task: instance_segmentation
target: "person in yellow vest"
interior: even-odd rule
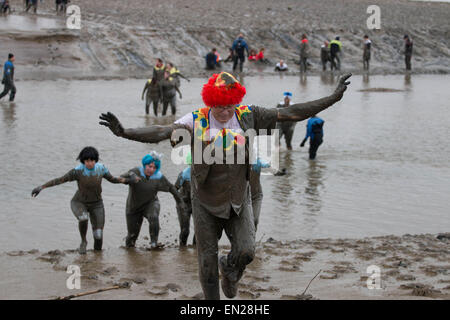
[[[190,79],[189,79],[182,74],[180,72],[172,63],[168,62],[166,65],[166,70],[168,70],[170,74],[171,77],[175,79],[176,82],[178,87],[180,87],[180,77],[190,82]]]
[[[341,64],[340,57],[342,49],[342,43],[340,42],[340,38],[338,35],[334,40],[330,41],[329,45],[330,53],[331,66],[331,70],[335,69],[340,70]]]
[[[191,192],[193,217],[199,267],[199,277],[205,299],[220,299],[219,270],[222,274],[221,287],[226,297],[231,298],[236,296],[239,282],[247,265],[252,262],[255,255],[255,226],[250,195],[249,179],[252,163],[256,161],[251,155],[253,139],[249,138],[248,133],[266,134],[275,128],[277,122],[288,121],[302,121],[341,100],[349,82],[350,74],[342,76],[335,91],[329,96],[309,102],[293,104],[285,108],[267,108],[240,104],[247,90],[230,73],[222,72],[213,75],[203,87],[202,96],[205,106],[187,114],[170,125],[153,125],[142,128],[125,129],[115,115],[109,112],[100,115],[100,124],[109,128],[116,136],[145,143],[157,143],[169,138],[173,147],[182,141],[179,135],[183,128],[191,132],[190,141],[192,159],[191,172]],[[224,230],[231,244],[231,251],[218,259],[218,242]],[[245,150],[244,161],[228,161],[230,152],[233,160]],[[213,161],[208,157],[214,153]],[[224,165],[225,153],[227,161]]]
[[[158,81],[163,79],[164,78],[165,66],[162,59],[158,58],[156,59],[156,63],[153,69],[153,74],[152,78],[156,78],[155,77],[159,80]]]

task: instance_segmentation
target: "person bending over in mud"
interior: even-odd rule
[[[101,183],[103,177],[112,183],[116,183],[128,184],[131,179],[123,178],[119,178],[112,176],[108,169],[103,164],[98,162],[99,158],[99,152],[93,147],[87,146],[81,151],[77,159],[82,163],[67,173],[63,176],[50,181],[32,190],[31,196],[36,198],[43,189],[71,181],[77,181],[78,189],[71,201],[71,207],[72,211],[79,223],[79,230],[81,238],[81,243],[79,249],[80,254],[86,254],[87,241],[86,237],[88,228],[88,220],[90,219],[93,232],[94,242],[94,250],[101,250],[103,241],[103,232],[105,220],[105,213],[103,204]]]
[[[166,192],[170,192],[176,200],[178,206],[184,208],[183,202],[179,194],[175,188],[160,171],[161,165],[161,156],[153,151],[142,158],[142,167],[136,167],[121,176],[131,181],[129,185],[129,191],[126,206],[126,220],[128,232],[126,239],[126,248],[134,247],[140,231],[144,216],[149,223],[149,229],[151,245],[152,250],[158,246],[158,238],[160,227],[159,221],[160,203],[157,195],[158,191]]]
[[[144,95],[146,92],[145,104],[146,108],[145,109],[147,116],[149,113],[150,104],[153,103],[154,116],[158,116],[158,105],[160,100],[162,100],[162,89],[156,77],[152,77],[154,78],[147,80],[145,86],[143,90],[141,99],[143,100],[144,99]]]
[[[239,282],[247,265],[252,261],[255,255],[255,227],[248,180],[252,162],[250,153],[252,140],[247,134],[266,134],[275,128],[277,121],[302,121],[341,100],[349,82],[350,73],[342,77],[335,91],[330,95],[324,98],[304,103],[297,103],[285,108],[273,108],[269,109],[255,106],[239,105],[247,91],[230,73],[222,72],[212,76],[202,89],[202,97],[206,106],[187,114],[170,125],[153,125],[143,128],[125,129],[115,115],[109,112],[100,115],[100,124],[106,126],[117,136],[145,143],[157,143],[169,138],[173,147],[182,141],[181,137],[191,131],[190,141],[193,163],[191,167],[191,193],[193,216],[199,267],[199,278],[206,299],[220,299],[219,280],[219,267],[222,274],[222,290],[229,299],[236,296]],[[218,241],[224,229],[231,243],[231,250],[227,256],[222,256],[218,259]],[[240,161],[229,164],[228,158],[240,160],[244,153],[244,164]],[[223,159],[227,159],[225,166]]]

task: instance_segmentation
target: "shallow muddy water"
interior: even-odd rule
[[[352,76],[352,83],[342,101],[319,115],[325,120],[323,145],[319,148],[317,161],[311,162],[307,159],[307,148],[298,147],[305,134],[306,121],[297,124],[293,142],[294,151],[287,151],[283,139],[280,155],[280,166],[289,172],[285,177],[262,176],[264,197],[257,239],[272,237],[279,240],[291,240],[301,238],[334,238],[445,232],[449,230],[450,150],[448,139],[450,135],[449,76],[414,75],[409,76]],[[167,141],[154,145],[138,143],[115,137],[105,128],[97,124],[100,112],[111,111],[117,115],[126,128],[168,123],[202,105],[200,91],[205,79],[194,79],[189,83],[182,80],[182,99],[175,117],[156,118],[144,116],[144,103],[139,99],[145,80],[79,81],[20,81],[16,83],[18,91],[15,104],[0,100],[0,230],[1,238],[0,251],[40,249],[73,249],[80,244],[77,223],[70,209],[70,200],[76,190],[76,183],[68,183],[45,190],[34,200],[30,195],[32,188],[65,173],[77,165],[75,159],[83,146],[92,145],[98,148],[102,162],[108,167],[113,175],[118,175],[139,164],[143,155],[152,150],[164,153],[162,171],[172,183],[184,166],[170,163],[171,146]],[[327,74],[321,77],[255,77],[242,79],[248,92],[243,102],[273,108],[281,100],[284,91],[293,91],[293,102],[307,101],[327,95],[334,90],[336,79]],[[128,186],[113,185],[105,180],[103,184],[103,196],[106,212],[104,247],[113,248],[123,245],[126,234],[125,208]],[[160,221],[160,242],[173,244],[178,237],[179,229],[174,200],[170,194],[160,193],[161,208]],[[148,223],[144,222],[139,241],[143,243],[148,235]],[[363,90],[372,88],[397,89],[387,92]],[[89,248],[93,241],[89,234]]]

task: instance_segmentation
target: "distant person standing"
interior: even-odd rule
[[[363,60],[364,70],[369,70],[369,63],[371,55],[371,41],[367,35],[364,36],[363,53]]]
[[[2,93],[0,93],[0,99],[7,95],[10,91],[10,96],[9,101],[14,101],[15,96],[16,92],[16,88],[14,84],[14,64],[15,58],[14,56],[11,52],[8,56],[8,60],[4,65],[2,84],[4,84],[4,89]]]
[[[162,100],[162,89],[156,77],[147,80],[145,86],[143,90],[141,99],[143,100],[144,98],[144,94],[146,94],[145,105],[145,111],[148,116],[149,112],[150,104],[153,103],[153,107],[154,115],[157,116],[158,114],[158,105],[160,100]]]
[[[239,34],[238,38],[233,42],[232,49],[234,54],[234,58],[233,71],[235,71],[237,67],[239,60],[239,67],[241,73],[243,70],[243,65],[245,61],[245,50],[247,53],[247,58],[249,55],[249,49],[247,44],[245,40],[244,39],[243,34]]]
[[[309,159],[311,160],[315,159],[318,148],[322,144],[323,140],[323,128],[324,120],[314,115],[308,120],[307,124],[307,128],[306,135],[304,139],[300,145],[302,148],[306,142],[308,138],[310,138]]]
[[[329,46],[330,50],[331,70],[335,69],[340,70],[341,63],[340,58],[340,56],[342,48],[342,43],[340,42],[340,38],[338,35],[335,39],[330,42]]]
[[[9,2],[9,0],[0,0],[0,14],[2,14],[6,15],[7,13],[11,14],[11,10]]]
[[[410,39],[408,35],[404,35],[404,41],[405,45],[404,49],[405,59],[406,70],[411,70],[411,60],[413,48],[413,43],[411,39]]]
[[[295,128],[296,122],[294,121],[286,121],[282,122],[277,122],[276,126],[277,127],[275,128],[280,130],[280,134],[279,136],[280,140],[284,135],[286,144],[288,150],[292,150],[292,146],[291,143]],[[290,106],[290,105],[292,94],[291,92],[284,92],[284,100],[277,105],[277,108],[286,108]]]
[[[37,11],[38,0],[29,0],[27,4],[26,11],[27,13],[28,11],[31,7],[33,7],[33,12],[36,13]]]
[[[329,45],[328,41],[324,41],[324,43],[321,47],[321,56],[322,70],[326,72],[327,64],[330,60]]]
[[[176,115],[176,92],[178,92],[180,99],[182,99],[182,95],[180,91],[174,78],[170,76],[170,72],[166,70],[164,74],[164,79],[160,81],[160,84],[162,92],[162,96],[163,108],[162,115],[165,116],[169,105],[169,103],[171,107],[171,111],[172,115]]]
[[[153,78],[155,78],[156,77],[158,81],[162,80],[164,78],[165,66],[162,59],[161,58],[157,58],[156,61],[156,63],[153,69]]]
[[[308,40],[306,34],[303,34],[301,38],[302,38],[300,46],[300,71],[302,72],[306,72],[307,66],[307,61],[309,54],[309,45]]]

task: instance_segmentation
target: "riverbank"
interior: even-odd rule
[[[320,73],[320,46],[325,39],[332,39],[338,34],[343,44],[342,70],[362,74],[362,36],[367,33],[372,38],[373,48],[370,74],[400,74],[404,72],[403,51],[403,34],[409,34],[414,42],[413,73],[450,73],[449,26],[450,4],[388,0],[370,1],[345,0],[337,1],[326,0],[297,2],[293,0],[283,0],[275,5],[269,1],[208,1],[208,7],[200,0],[171,0],[162,2],[156,1],[130,0],[125,7],[122,0],[103,1],[78,0],[73,2],[81,7],[82,30],[65,30],[65,19],[54,15],[53,3],[46,3],[39,7],[38,15],[23,14],[20,6],[12,8],[16,11],[12,16],[0,19],[1,57],[11,51],[16,54],[16,77],[21,80],[62,79],[90,79],[145,78],[150,76],[155,57],[160,57],[177,65],[184,75],[191,77],[204,77],[211,73],[204,70],[204,55],[215,46],[224,59],[228,53],[228,48],[238,33],[242,32],[252,48],[266,47],[266,57],[272,62],[266,66],[247,61],[244,68],[245,75],[272,74],[275,63],[283,58],[291,68],[290,75],[298,75],[298,48],[301,33],[308,33],[311,49],[310,74]],[[377,4],[381,10],[381,30],[371,31],[366,28],[367,6]],[[224,66],[223,70],[229,71],[232,67],[230,63]]]

